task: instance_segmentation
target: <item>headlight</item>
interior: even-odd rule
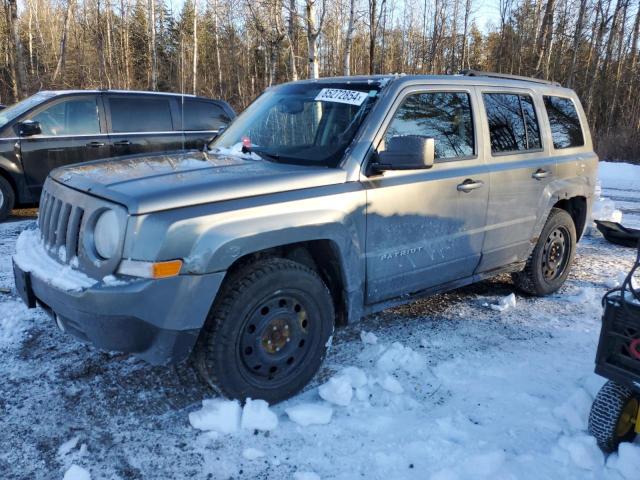
[[[94,230],[94,244],[97,252],[103,259],[110,259],[117,253],[117,249],[120,241],[121,235],[120,227],[116,213],[112,210],[108,210],[101,214],[96,223]]]

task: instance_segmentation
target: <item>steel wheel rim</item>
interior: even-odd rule
[[[1,209],[4,205],[4,200],[5,202],[4,195],[4,194],[0,188],[0,207]]]
[[[265,388],[275,388],[289,382],[297,373],[308,357],[314,346],[314,338],[318,338],[320,323],[310,311],[313,303],[304,293],[291,289],[274,292],[251,306],[245,317],[238,341],[236,351],[242,366],[242,373],[246,380],[255,385]]]
[[[550,232],[544,244],[542,255],[542,272],[545,280],[552,281],[562,276],[566,269],[570,253],[571,245],[571,238],[568,229],[563,226],[559,226]]]
[[[625,405],[616,426],[616,434],[618,438],[622,438],[629,434],[634,429],[638,414],[639,406],[638,400],[632,397]]]

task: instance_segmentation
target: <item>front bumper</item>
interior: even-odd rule
[[[64,291],[56,288],[29,272],[24,272],[14,261],[14,275],[17,289],[27,306],[33,307],[36,303],[53,317],[60,328],[87,342],[91,343],[100,349],[133,353],[152,364],[177,363],[186,359],[190,354],[224,277],[224,272],[201,275],[183,275],[159,280],[133,279],[123,284],[111,285],[100,282],[92,287],[79,291]]]

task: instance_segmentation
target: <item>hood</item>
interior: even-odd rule
[[[53,180],[70,187],[126,206],[131,214],[143,214],[156,211],[267,194],[342,183],[346,181],[345,170],[321,167],[281,164],[253,158],[244,158],[236,155],[216,154],[201,152],[182,153],[136,156],[91,162],[57,169],[50,174]]]

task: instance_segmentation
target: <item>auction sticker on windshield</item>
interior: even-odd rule
[[[321,101],[341,103],[360,106],[368,96],[368,93],[358,91],[342,89],[323,88],[314,99],[317,101]]]

